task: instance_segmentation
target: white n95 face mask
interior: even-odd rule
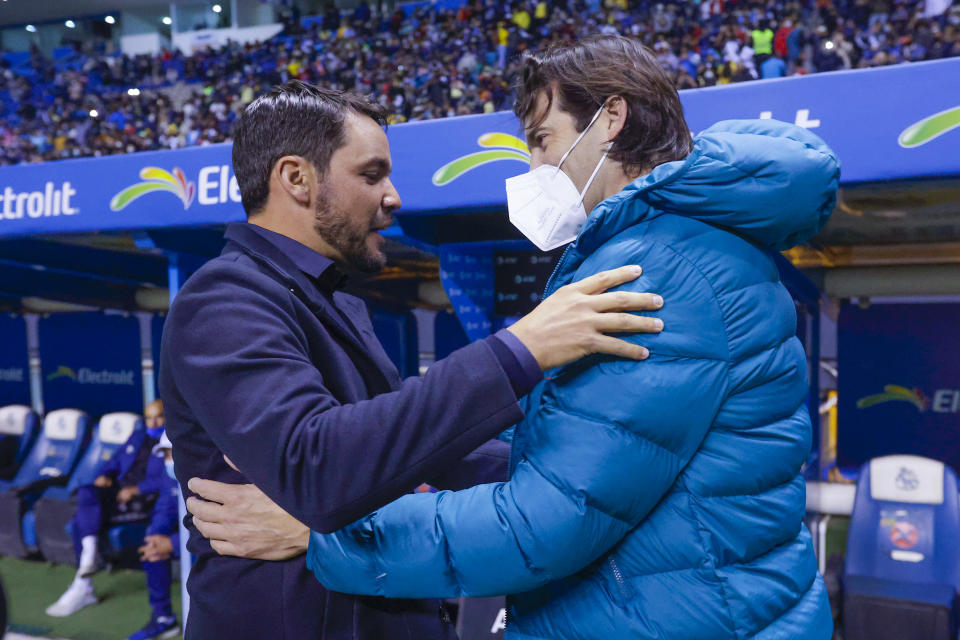
[[[587,182],[582,192],[578,192],[571,178],[560,169],[563,163],[594,123],[603,109],[602,105],[595,114],[588,125],[562,157],[558,165],[542,165],[527,173],[507,179],[506,185],[509,219],[526,237],[542,251],[549,251],[575,240],[587,217],[583,204],[583,199],[601,167],[609,151],[609,147],[604,153]]]

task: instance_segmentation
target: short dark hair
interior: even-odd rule
[[[677,90],[652,52],[638,41],[621,36],[591,36],[570,45],[555,45],[540,53],[526,53],[522,60],[522,71],[516,87],[517,95],[514,112],[528,129],[542,124],[556,98],[561,109],[574,117],[578,133],[586,128],[595,112],[612,96],[619,95],[627,102],[627,120],[609,152],[611,158],[624,164],[629,173],[652,169],[659,164],[684,158],[692,151],[692,140]],[[547,96],[547,108],[541,113],[534,113],[540,93]]]
[[[266,204],[269,194],[270,175],[274,165],[281,157],[291,155],[304,157],[314,165],[321,175],[326,175],[333,153],[345,144],[345,118],[349,112],[370,117],[382,126],[386,126],[386,112],[380,105],[356,94],[314,86],[296,79],[275,87],[249,104],[242,112],[233,129],[232,160],[244,208],[248,217],[262,209]]]

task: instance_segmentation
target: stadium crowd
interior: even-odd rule
[[[85,43],[57,62],[34,50],[25,64],[15,68],[5,59],[0,73],[0,165],[191,146],[227,141],[237,113],[264,89],[292,78],[373,95],[389,109],[392,123],[510,109],[519,53],[598,32],[630,34],[652,48],[681,90],[751,80],[960,56],[960,4],[936,0],[711,0],[669,3],[644,0],[471,0],[456,10],[439,10],[427,1],[382,13],[364,1],[353,11],[342,12],[332,6],[314,20],[289,19],[281,35],[256,46],[232,43],[218,50],[130,57],[120,54],[108,43]]]

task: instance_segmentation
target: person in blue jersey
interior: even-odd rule
[[[128,637],[128,640],[159,640],[180,636],[180,627],[173,610],[171,598],[172,576],[172,559],[179,557],[179,525],[178,510],[179,488],[173,471],[172,444],[164,433],[152,451],[161,464],[151,466],[154,480],[161,488],[152,510],[143,545],[139,549],[141,563],[146,579],[151,616],[146,625]]]
[[[70,527],[76,553],[78,567],[74,580],[58,600],[46,609],[47,616],[66,617],[98,602],[91,577],[100,570],[98,549],[99,539],[109,525],[121,522],[134,522],[148,519],[156,496],[162,489],[162,459],[156,461],[152,451],[164,432],[165,416],[162,401],[156,400],[145,406],[144,417],[146,429],[136,430],[122,447],[100,466],[93,484],[81,486],[76,491],[77,508]]]
[[[554,370],[524,399],[525,417],[513,430],[509,480],[456,491],[406,495],[335,533],[311,533],[306,564],[329,590],[394,598],[508,595],[508,639],[830,639],[833,627],[827,597],[804,521],[805,489],[801,471],[811,447],[806,356],[796,334],[796,309],[779,276],[773,253],[810,239],[824,225],[835,205],[839,176],[839,160],[818,136],[798,127],[770,120],[719,122],[692,139],[678,96],[652,53],[634,40],[614,36],[589,39],[525,57],[515,110],[526,130],[532,156],[530,173],[507,181],[510,219],[542,250],[569,243],[545,294],[604,269],[642,261],[645,274],[621,289],[659,292],[667,303],[651,314],[664,322],[663,333],[628,337],[651,352],[642,366],[619,357],[592,356]],[[274,536],[246,522],[235,498],[203,480],[193,480],[196,493],[216,495],[219,503],[197,526],[226,550],[241,553]],[[282,529],[302,527],[290,518]]]

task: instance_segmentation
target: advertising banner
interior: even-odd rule
[[[120,411],[143,412],[143,393],[140,354],[140,333],[138,320],[135,316],[109,315],[97,313],[72,313],[52,315],[39,320],[39,343],[42,366],[44,403],[46,411],[67,408],[81,409],[91,414],[95,419],[106,413]]]
[[[819,134],[838,152],[843,164],[842,180],[847,183],[960,175],[960,154],[956,154],[960,128],[960,58],[888,67],[737,84],[681,92],[690,131],[696,134],[721,119],[770,118],[795,123]],[[0,237],[29,234],[210,225],[246,219],[231,161],[231,143],[199,147],[6,167],[0,169]],[[388,129],[394,169],[392,179],[404,201],[400,216],[505,208],[504,179],[528,170],[530,156],[520,124],[510,111],[397,125]]]
[[[858,467],[872,458],[892,454],[912,454],[939,460],[960,471],[960,335],[957,331],[957,320],[960,316],[960,304],[875,304],[866,309],[847,305],[841,312],[838,325],[839,412],[838,419],[838,464],[842,467]]]
[[[31,405],[28,353],[26,325],[23,317],[18,315],[2,314],[0,318],[0,406],[15,404]]]

